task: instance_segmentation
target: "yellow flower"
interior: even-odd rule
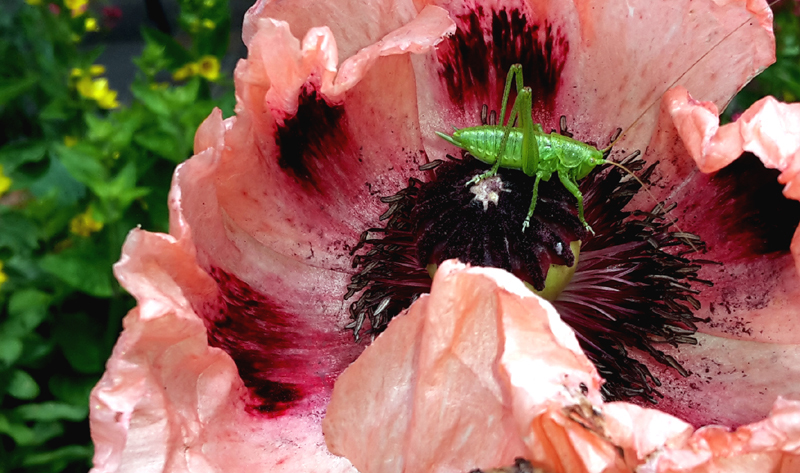
[[[78,68],[72,68],[70,72],[70,77],[73,78],[78,78],[83,76],[84,72],[82,69]]]
[[[72,16],[73,18],[82,15],[86,11],[88,4],[88,0],[65,0],[65,6],[71,10]]]
[[[27,4],[34,6],[37,6],[42,4],[42,0],[25,0]]]
[[[99,107],[105,109],[114,109],[119,107],[119,104],[117,100],[117,91],[110,89],[106,88],[106,89],[102,95],[96,98]]]
[[[84,23],[85,31],[90,32],[95,32],[100,30],[97,20],[94,18],[86,18]]]
[[[214,29],[216,25],[212,20],[208,19],[204,19],[203,21],[202,19],[202,26],[205,28],[210,29]]]
[[[77,144],[78,141],[76,137],[70,136],[65,136],[63,142],[64,140],[64,145],[68,147],[71,147]]]
[[[94,219],[91,207],[88,207],[86,211],[75,216],[70,222],[70,231],[74,234],[84,237],[88,237],[93,233],[99,231],[103,228],[103,223]]]
[[[2,165],[0,165],[0,197],[11,187],[12,181],[9,177],[4,174]]]
[[[106,69],[103,65],[95,64],[94,64],[89,67],[88,71],[89,71],[90,75],[94,76],[98,76],[104,74],[106,70]]]
[[[110,89],[107,78],[94,79],[93,80],[87,76],[83,76],[76,85],[76,87],[80,95],[95,100],[101,108],[108,109],[118,108],[119,104],[116,99],[117,97],[117,91]]]
[[[210,55],[205,55],[197,62],[198,70],[198,74],[210,81],[214,81],[219,78],[220,66],[218,58]]]
[[[197,74],[198,72],[198,65],[195,63],[188,63],[176,71],[173,75],[173,79],[177,81],[181,81],[186,79]]]
[[[3,263],[4,262],[0,261],[0,287],[8,280],[8,276],[3,272]]]

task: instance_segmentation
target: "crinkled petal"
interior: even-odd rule
[[[755,103],[734,122],[719,127],[719,111],[713,103],[695,101],[684,88],[675,88],[665,95],[664,101],[674,121],[679,134],[691,156],[701,171],[706,173],[715,172],[727,166],[746,152],[754,153],[767,168],[780,170],[778,182],[785,185],[783,192],[788,199],[800,200],[800,104],[782,104],[772,97],[766,97]],[[795,232],[792,249],[798,273],[800,273],[800,259],[797,248],[798,234]]]
[[[797,469],[800,452],[800,402],[778,398],[767,419],[732,430],[711,425],[694,431],[689,424],[658,410],[620,402],[604,404],[599,395],[599,376],[583,355],[571,330],[561,321],[550,304],[528,292],[520,281],[501,270],[469,267],[446,261],[436,274],[430,296],[417,301],[406,314],[395,318],[386,330],[338,380],[323,425],[326,441],[331,451],[348,457],[361,473],[404,471],[459,472],[512,465],[515,456],[525,457],[548,472],[611,472],[672,473],[789,472]]]
[[[790,401],[778,397],[768,417],[762,421],[741,427],[732,432],[722,427],[712,426],[702,428],[698,430],[682,444],[670,446],[652,457],[648,464],[640,467],[640,473],[788,473],[800,470],[800,401]]]
[[[93,472],[190,472],[249,471],[290,472],[305,471],[328,472],[355,472],[346,460],[332,456],[325,448],[319,423],[321,412],[312,411],[279,417],[270,417],[257,411],[247,409],[249,394],[238,374],[233,360],[221,349],[209,347],[203,322],[192,309],[192,299],[211,296],[218,291],[216,282],[196,264],[189,239],[134,230],[126,242],[121,260],[114,269],[123,286],[135,296],[139,304],[124,320],[124,331],[115,348],[104,375],[92,392],[90,417],[95,448]]]
[[[341,1],[321,2],[313,0],[257,0],[245,15],[243,30],[243,42],[248,45],[257,32],[259,19],[270,18],[286,22],[291,25],[293,34],[298,37],[303,37],[311,29],[317,27],[329,27],[336,38],[340,56],[346,58],[356,54],[361,49],[375,43],[388,34],[409,22],[417,16],[418,10],[413,2],[405,0],[386,0],[366,2],[356,1]]]
[[[657,411],[645,417],[635,405],[610,411],[623,413],[610,431],[606,429],[597,373],[580,349],[575,336],[550,304],[529,292],[521,281],[499,269],[469,268],[459,263],[446,262],[438,269],[430,295],[413,304],[408,313],[393,320],[386,331],[338,379],[323,425],[329,449],[350,459],[361,473],[403,471],[466,471],[512,464],[516,456],[526,457],[554,472],[585,472],[626,471],[625,462],[608,435],[617,435],[634,458],[643,458],[666,440],[686,433],[687,424]],[[644,438],[650,431],[637,429],[641,421],[662,428],[652,433],[654,441]]]

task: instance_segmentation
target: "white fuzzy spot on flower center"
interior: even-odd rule
[[[482,204],[484,211],[488,210],[489,204],[499,205],[498,204],[501,192],[510,192],[510,190],[505,188],[502,179],[498,176],[493,176],[474,185],[469,189],[471,193],[476,194],[472,201],[476,201]]]

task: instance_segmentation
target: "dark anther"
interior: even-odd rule
[[[560,128],[559,133],[562,135],[572,138],[574,135],[570,132],[568,131],[567,127],[567,123],[566,116],[562,115],[560,118],[559,125]]]
[[[613,143],[618,139],[622,132],[622,128],[617,128],[611,138],[610,142]]]
[[[420,165],[418,169],[422,171],[426,171],[435,169],[436,168],[443,163],[443,161],[438,159],[437,159],[423,165]],[[380,200],[383,202],[383,199]]]

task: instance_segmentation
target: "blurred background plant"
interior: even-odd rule
[[[92,453],[87,416],[89,391],[98,380],[121,327],[121,318],[135,304],[114,279],[111,270],[128,230],[138,225],[150,231],[168,231],[167,195],[174,166],[190,156],[195,129],[216,105],[229,117],[234,103],[231,71],[236,58],[243,53],[239,31],[230,31],[232,2],[236,29],[249,0],[116,0],[4,0],[0,13],[0,333],[0,471],[51,472],[88,470]],[[800,29],[794,1],[777,6],[778,63],[763,74],[735,99],[727,116],[738,113],[763,95],[771,94],[790,102],[800,97]],[[128,11],[146,12],[146,18],[132,18]],[[237,50],[225,56],[230,44]],[[131,43],[118,40],[135,36]]]
[[[121,327],[121,318],[135,304],[114,279],[111,270],[127,232],[138,225],[153,231],[168,232],[167,194],[174,166],[191,155],[194,132],[213,107],[220,106],[228,117],[233,109],[232,58],[222,67],[231,36],[229,0],[181,0],[163,5],[157,0],[112,3],[99,0],[4,0],[0,13],[0,285],[0,471],[87,471],[92,454],[87,417],[89,391],[98,380]],[[133,49],[116,40],[126,36],[136,35]],[[140,19],[126,18],[126,11],[139,12]]]

